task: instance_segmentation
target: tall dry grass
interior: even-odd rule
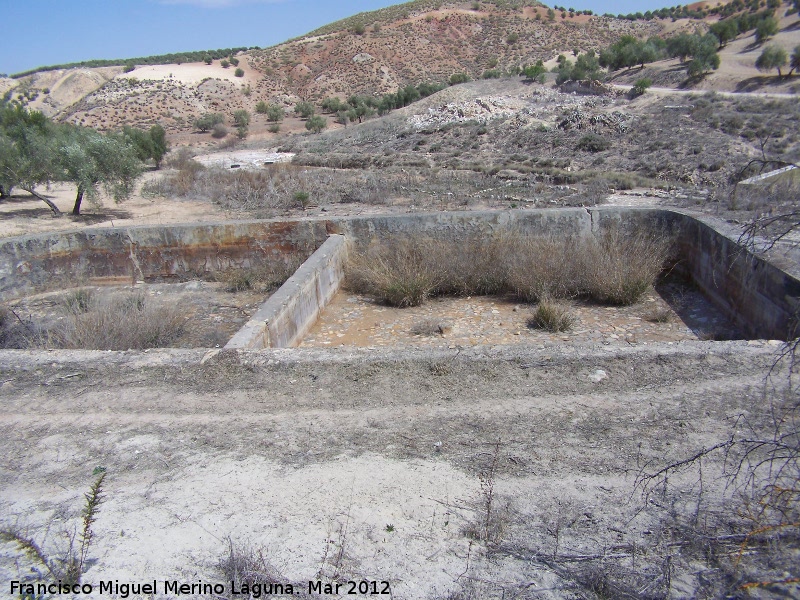
[[[625,305],[635,303],[655,282],[670,252],[672,240],[639,233],[625,234],[618,230],[610,230],[599,237],[533,237],[517,231],[498,232],[487,236],[473,235],[461,240],[451,240],[418,234],[390,237],[352,254],[348,265],[346,285],[352,291],[364,293],[393,306],[416,306],[433,296],[450,295],[458,296],[512,293],[527,303],[584,296],[604,303]]]
[[[68,297],[64,304],[65,315],[47,334],[45,344],[50,348],[112,350],[141,349],[167,347],[183,332],[186,320],[184,313],[179,306],[158,302],[139,293],[115,294],[97,294],[82,290]]]

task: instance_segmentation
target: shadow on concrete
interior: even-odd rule
[[[748,339],[728,318],[705,297],[692,281],[675,274],[666,277],[655,286],[655,290],[677,315],[681,322],[685,325],[701,340],[714,340],[719,341]]]

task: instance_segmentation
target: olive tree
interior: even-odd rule
[[[323,116],[319,115],[313,115],[307,120],[306,125],[306,129],[315,133],[320,133],[327,125],[327,121]]]
[[[141,173],[142,164],[137,155],[135,147],[127,142],[125,137],[101,133],[90,129],[80,128],[71,128],[62,135],[57,151],[60,164],[63,170],[63,180],[75,183],[77,187],[76,197],[72,212],[73,215],[79,215],[83,198],[87,197],[91,200],[97,200],[101,188],[118,203],[129,197],[133,191],[135,183]]]
[[[55,159],[54,142],[54,125],[39,111],[29,111],[20,106],[7,105],[0,105],[0,184],[5,195],[10,194],[12,187],[18,187],[46,203],[55,216],[61,212],[52,201],[37,192],[35,188],[59,179],[59,165]]]
[[[760,44],[778,33],[779,27],[777,20],[772,17],[766,17],[758,22],[756,26],[755,37],[756,42]]]
[[[306,101],[302,101],[297,103],[294,110],[296,114],[299,114],[301,118],[308,119],[315,114],[315,108],[313,104]]]
[[[781,69],[787,65],[788,57],[786,50],[777,44],[773,44],[764,48],[761,54],[757,59],[755,65],[758,70],[767,72],[776,69],[778,72],[779,79],[783,77]]]
[[[787,76],[791,76],[792,72],[796,70],[800,71],[800,44],[794,48],[790,61],[789,66],[790,66],[790,70]]]
[[[155,162],[156,170],[160,168],[162,160],[168,150],[168,145],[164,128],[161,125],[155,124],[147,131],[127,126],[123,127],[123,133],[129,144],[133,146],[139,158],[143,163],[151,159]]]

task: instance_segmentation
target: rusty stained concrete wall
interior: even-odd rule
[[[792,334],[800,303],[800,280],[797,273],[788,273],[737,245],[737,233],[716,221],[681,211],[652,208],[597,207],[591,208],[432,213],[279,221],[254,221],[166,227],[144,227],[86,230],[80,232],[13,238],[0,244],[0,300],[71,282],[73,286],[95,278],[124,276],[134,279],[190,276],[262,260],[279,260],[283,253],[306,251],[305,257],[324,242],[329,233],[341,234],[357,244],[365,244],[389,234],[422,233],[456,238],[467,233],[487,233],[512,226],[535,235],[597,235],[610,226],[676,236],[679,252],[677,268],[691,276],[701,290],[750,337],[785,339]]]
[[[231,222],[220,224],[204,224],[155,227],[102,228],[13,238],[0,242],[0,301],[65,285],[73,287],[107,279],[148,280],[171,279],[186,279],[230,268],[243,268],[269,261],[286,261],[293,254],[308,258],[327,238],[324,222],[288,221]]]

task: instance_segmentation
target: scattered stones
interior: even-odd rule
[[[603,369],[598,369],[589,374],[588,379],[594,383],[598,383],[608,378],[607,374]]]
[[[608,307],[574,301],[571,307],[575,321],[571,330],[558,334],[526,327],[531,308],[514,300],[492,297],[443,298],[433,299],[418,307],[399,309],[377,304],[365,296],[340,294],[330,303],[302,343],[302,347],[329,345],[362,347],[367,346],[402,346],[447,348],[511,344],[539,344],[543,346],[573,344],[601,344],[613,347],[700,339],[737,338],[731,324],[697,291],[680,291],[666,285],[665,296],[680,300],[685,321],[656,293],[649,294],[637,305],[626,307]],[[663,312],[671,314],[669,319],[653,317]]]
[[[409,118],[409,124],[417,130],[435,130],[450,123],[473,121],[484,123],[493,118],[511,116],[524,108],[527,103],[520,99],[503,96],[492,96],[463,102],[451,103],[436,107],[429,108],[427,114],[413,115]]]

